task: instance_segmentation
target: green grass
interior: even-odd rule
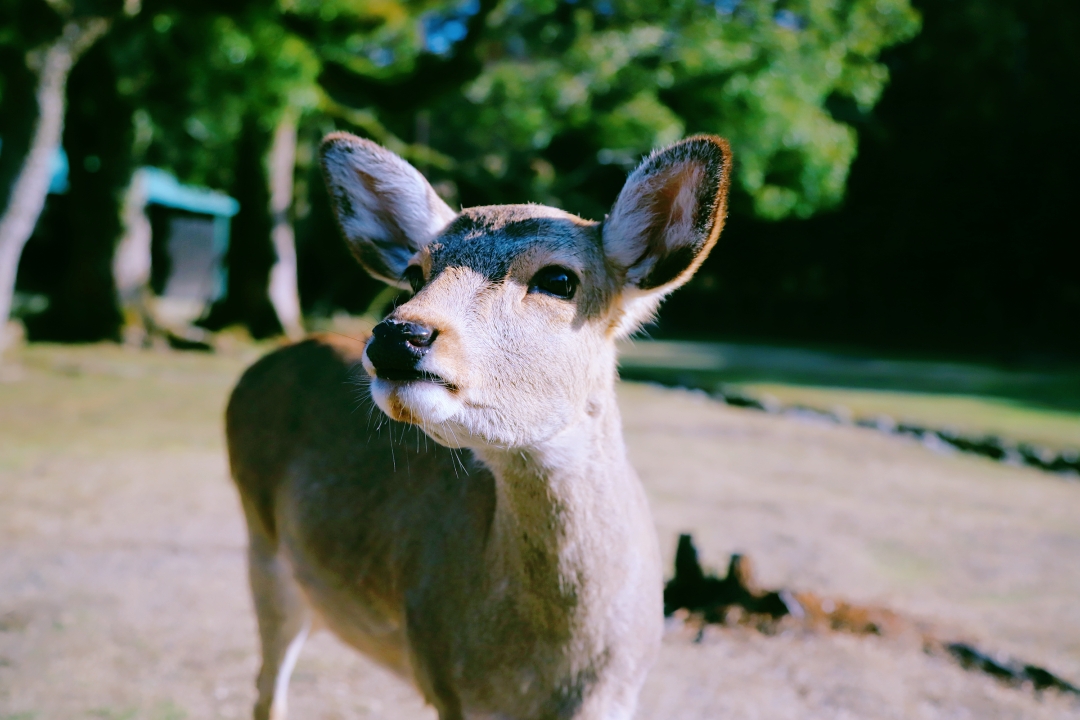
[[[811,387],[773,383],[750,383],[736,386],[749,395],[760,398],[774,398],[784,405],[796,405],[831,411],[857,419],[886,415],[895,420],[937,429],[951,429],[966,435],[995,435],[1015,441],[1031,443],[1057,450],[1080,449],[1080,414],[1031,406],[1018,401],[988,397],[825,387]]]
[[[702,388],[733,387],[759,399],[773,398],[783,405],[797,405],[823,411],[835,411],[854,420],[888,416],[894,420],[936,429],[950,429],[966,435],[996,435],[1015,442],[1027,442],[1057,450],[1080,449],[1080,372],[1057,369],[1007,368],[949,361],[901,360],[838,354],[805,349],[711,343],[660,341],[640,341],[621,347],[620,365],[623,378]]]

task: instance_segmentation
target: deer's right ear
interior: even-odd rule
[[[727,192],[730,180],[730,150],[726,141],[715,136],[699,135],[682,141],[652,154],[630,175],[602,229],[603,248],[609,260],[622,275],[627,284],[639,291],[668,292],[688,280],[715,244],[725,219]]]
[[[325,179],[339,225],[354,255],[370,274],[390,284],[407,287],[401,276],[410,258],[456,217],[456,213],[439,197],[424,177],[413,167],[399,156],[368,140],[346,133],[332,133],[325,138],[320,149]]]
[[[602,226],[601,236],[605,253],[622,286],[622,313],[615,331],[617,336],[626,336],[654,314],[663,297],[688,280],[702,263],[715,243],[724,223],[731,165],[730,150],[726,141],[715,136],[701,135],[684,140],[652,154],[631,174]]]

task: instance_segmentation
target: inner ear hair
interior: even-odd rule
[[[603,227],[603,244],[609,260],[624,273],[626,283],[641,290],[673,289],[687,280],[704,260],[720,233],[726,213],[726,201],[730,178],[730,150],[726,141],[716,136],[700,135],[682,141],[652,154],[629,177]]]
[[[370,274],[390,284],[406,287],[402,274],[410,258],[457,215],[435,192],[423,175],[402,158],[371,141],[346,133],[332,133],[324,139],[320,150],[324,175],[339,226],[355,256]]]

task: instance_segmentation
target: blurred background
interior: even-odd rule
[[[305,322],[367,310],[382,288],[350,260],[333,224],[317,162],[317,143],[328,130],[347,130],[376,140],[411,160],[454,207],[531,200],[601,220],[631,168],[651,149],[692,133],[716,133],[731,139],[736,159],[733,208],[722,242],[688,288],[671,298],[651,336],[857,348],[882,353],[961,357],[1008,364],[1075,362],[1080,356],[1080,268],[1073,223],[1080,145],[1075,125],[1080,103],[1080,6],[1065,0],[875,0],[503,1],[286,0],[266,2],[4,0],[0,14],[0,195],[10,217],[42,192],[17,195],[14,188],[33,168],[35,142],[48,144],[49,191],[21,254],[10,222],[3,227],[4,263],[19,261],[12,310],[31,340],[121,340],[126,325],[145,323],[131,301],[142,294],[188,301],[180,316],[212,331],[239,324],[257,338],[295,330],[297,302]],[[58,49],[69,56],[70,74],[42,75],[43,56]],[[62,133],[40,126],[41,100],[61,104]],[[276,313],[268,279],[278,258],[287,276]],[[234,199],[221,203],[187,192],[206,187]]]
[[[411,161],[452,207],[537,201],[600,221],[643,154],[687,135],[710,132],[730,139],[735,155],[731,209],[724,233],[705,265],[620,357],[623,378],[703,391],[710,397],[627,382],[619,390],[630,450],[653,504],[667,563],[679,532],[692,530],[706,560],[720,566],[735,549],[756,556],[764,582],[878,602],[1080,681],[1080,523],[1080,259],[1075,222],[1080,176],[1080,3],[1068,0],[0,0],[0,319],[0,436],[0,719],[237,717],[248,713],[257,646],[243,572],[245,536],[227,476],[219,418],[228,392],[245,365],[280,342],[316,329],[358,335],[403,297],[364,274],[339,237],[317,161],[320,138],[338,129],[371,138]],[[715,645],[672,641],[645,696],[642,717],[1080,717],[1080,707],[999,687],[907,646],[735,635]],[[409,691],[342,649],[319,640],[294,677],[299,717],[430,717]]]

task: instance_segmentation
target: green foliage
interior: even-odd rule
[[[846,177],[856,149],[856,131],[833,118],[826,106],[831,99],[846,98],[864,112],[874,105],[887,81],[887,69],[876,60],[882,49],[913,36],[920,22],[907,0],[806,0],[781,4],[767,0],[721,1],[559,3],[535,0],[509,0],[491,15],[480,52],[484,71],[438,114],[457,121],[439,150],[459,157],[471,182],[483,185],[512,183],[533,199],[556,202],[589,186],[604,164],[629,169],[648,151],[688,133],[717,133],[732,140],[738,165],[735,181],[751,200],[754,212],[764,218],[805,217],[842,199]],[[561,136],[574,136],[589,152],[567,165],[550,146]],[[550,178],[550,162],[554,162],[558,177]]]
[[[718,133],[732,140],[738,164],[736,182],[755,213],[763,218],[805,217],[840,201],[856,146],[855,130],[829,113],[829,104],[844,100],[864,113],[876,103],[889,76],[877,59],[882,49],[913,36],[920,23],[908,0],[595,0],[505,0],[496,4],[383,0],[291,0],[209,3],[148,0],[141,4],[110,3],[116,22],[108,40],[119,74],[117,91],[136,106],[136,156],[172,170],[187,181],[229,188],[235,148],[246,115],[255,115],[267,130],[282,113],[326,114],[439,170],[463,187],[463,196],[483,202],[514,196],[567,204],[592,215],[602,210],[612,179],[653,148],[692,132]],[[44,0],[2,0],[1,47],[56,33],[60,21]],[[431,81],[431,97],[414,83],[404,97],[345,97],[344,103],[329,101],[324,90],[327,63],[351,76],[393,84],[421,75]],[[479,12],[484,21],[471,44],[445,34],[447,17],[463,24]],[[430,137],[415,138],[416,112],[427,107],[440,122]],[[467,53],[476,70],[460,78],[444,68]]]
[[[119,83],[121,93],[132,98],[141,107],[135,118],[139,149],[146,153],[145,161],[172,170],[188,182],[224,187],[230,187],[235,149],[246,115],[257,115],[268,131],[287,107],[302,112],[317,106],[319,62],[306,44],[282,27],[276,12],[256,7],[236,15],[167,11],[143,14],[117,33],[120,37],[114,41],[118,63],[125,72]]]
[[[408,48],[415,46],[414,18],[402,3],[386,0],[365,2],[358,0],[282,0],[270,3],[232,3],[225,7],[147,2],[141,13],[116,29],[112,41],[118,65],[124,69],[118,89],[141,107],[135,118],[140,153],[145,151],[145,162],[169,169],[188,182],[228,188],[234,180],[232,166],[245,118],[255,116],[263,131],[269,132],[285,112],[300,116],[322,109],[326,100],[318,81],[325,57],[348,55],[360,58],[370,42],[394,46],[399,57],[409,58]],[[383,71],[372,63],[353,62],[364,70]]]
[[[896,351],[983,353],[1009,363],[1060,356],[1080,359],[1080,333],[1074,332],[1080,312],[1080,287],[1074,226],[1080,143],[1075,127],[1080,108],[1080,4],[1067,0],[954,0],[920,3],[924,27],[916,39],[885,54],[892,73],[887,91],[871,114],[829,104],[859,129],[859,155],[853,165],[843,209],[802,222],[758,223],[747,219],[729,226],[723,247],[702,267],[695,284],[665,305],[666,332],[720,333],[744,339],[871,346]]]

